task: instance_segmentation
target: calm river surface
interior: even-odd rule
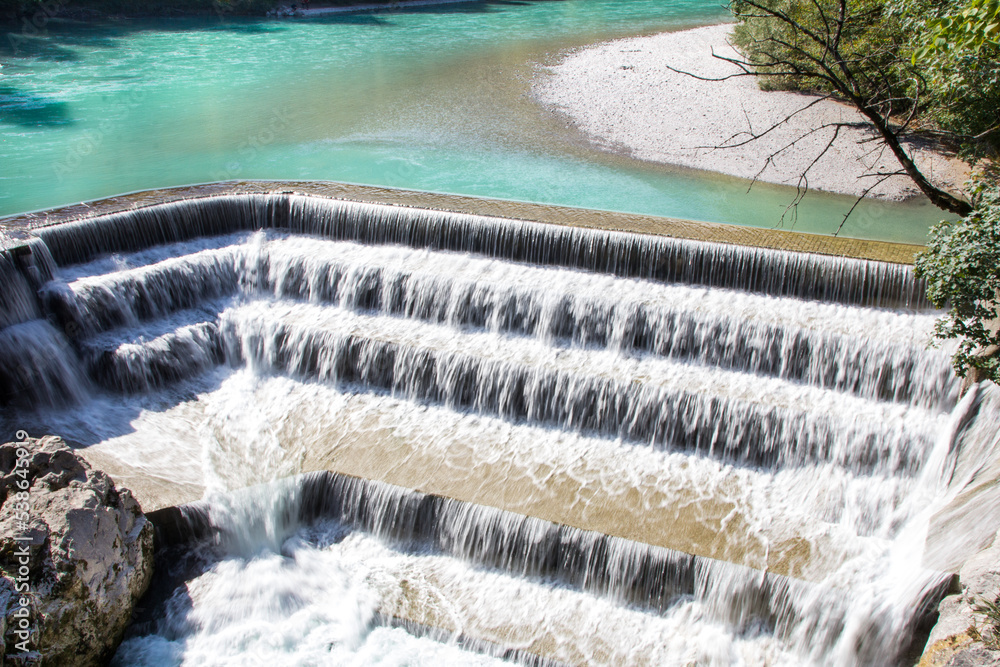
[[[747,193],[748,182],[697,171],[658,167],[596,150],[529,98],[530,80],[567,50],[604,39],[719,22],[728,16],[716,0],[553,0],[530,2],[482,2],[283,20],[213,18],[107,22],[91,25],[51,19],[42,34],[6,34],[0,44],[0,216],[143,189],[229,179],[303,179],[332,180],[540,202],[769,227],[794,225],[781,215],[794,196],[792,189],[760,184]],[[867,202],[849,220],[842,235],[920,243],[941,213],[928,205]],[[853,198],[809,193],[799,211],[793,229],[829,233],[836,229]]]

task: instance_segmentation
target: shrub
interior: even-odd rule
[[[935,336],[944,339],[959,339],[959,348],[954,357],[955,370],[960,377],[965,377],[971,369],[976,369],[976,375],[1000,384],[1000,355],[997,351],[1000,339],[995,320],[998,315],[997,301],[1000,294],[1000,184],[995,177],[983,176],[972,186],[974,212],[957,222],[943,222],[932,228],[927,249],[918,255],[916,262],[916,274],[926,280],[928,298],[939,307],[950,306],[950,311],[936,323]]]

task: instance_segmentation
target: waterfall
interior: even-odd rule
[[[25,270],[23,259],[27,253],[23,252],[15,253],[8,251],[0,252],[0,283],[3,287],[0,294],[0,329],[16,324],[38,318],[40,314],[37,303],[37,299],[29,277],[30,273]]]
[[[32,407],[40,404],[59,406],[81,402],[86,397],[88,381],[73,350],[62,333],[45,320],[33,320],[0,330],[0,399],[3,403],[23,407]]]
[[[662,614],[682,599],[694,599],[706,607],[708,616],[745,629],[761,623],[792,641],[808,640],[808,649],[820,656],[837,651],[841,642],[856,642],[854,660],[873,665],[886,656],[884,643],[897,639],[893,633],[925,611],[924,606],[941,594],[949,577],[942,575],[917,583],[918,607],[883,609],[881,614],[864,620],[863,633],[845,639],[842,630],[859,619],[851,617],[866,606],[842,590],[825,588],[785,577],[556,524],[508,512],[333,473],[314,473],[274,486],[247,490],[228,498],[173,509],[153,518],[170,539],[187,543],[201,541],[220,545],[229,553],[270,543],[278,547],[301,526],[323,519],[336,521],[340,529],[362,530],[409,551],[423,552],[429,549],[528,580],[549,581],[611,599],[618,604],[648,608]],[[262,505],[261,498],[278,500]]]
[[[909,267],[887,263],[571,227],[378,204],[335,201],[300,195],[230,195],[168,203],[41,228],[36,231],[59,264],[80,263],[106,253],[121,253],[161,244],[235,232],[275,228],[333,239],[474,253],[519,262],[584,269],[620,276],[739,289],[770,294],[879,306],[926,307],[926,298]]]
[[[810,392],[800,389],[790,393],[780,382],[768,393],[776,402],[762,405],[750,397],[768,384],[758,377],[751,386],[740,387],[749,376],[652,361],[623,359],[618,355],[566,350],[552,361],[550,346],[529,347],[525,342],[469,333],[458,342],[447,332],[408,323],[401,328],[397,319],[358,317],[338,309],[268,306],[262,318],[254,309],[235,309],[224,313],[220,327],[229,359],[245,360],[267,372],[283,372],[388,389],[411,400],[441,402],[451,406],[575,430],[595,431],[661,446],[721,453],[759,465],[795,465],[822,458],[848,465],[913,470],[933,442],[933,423],[915,411],[903,412],[816,391],[809,413],[786,406]],[[727,394],[714,395],[723,386]]]
[[[544,338],[567,338],[579,344],[607,345],[623,351],[646,350],[657,355],[793,379],[876,398],[916,402],[931,406],[953,403],[956,389],[944,356],[925,351],[926,340],[872,341],[857,347],[850,335],[809,329],[768,313],[775,305],[773,298],[644,284],[637,281],[592,280],[587,275],[515,266],[515,277],[510,265],[452,256],[436,257],[438,269],[429,273],[425,253],[294,239],[278,239],[264,247],[204,249],[185,243],[185,256],[94,277],[46,287],[42,295],[63,326],[90,333],[153,318],[237,291],[326,302],[459,326],[483,327]],[[802,302],[798,320],[850,316],[860,319],[860,332],[893,325],[892,318],[862,311],[822,307]],[[563,281],[556,299],[537,286],[555,280]],[[733,312],[753,314],[753,319],[733,317]]]
[[[272,655],[274,661],[315,662],[337,655],[370,656],[400,646],[429,663],[472,660],[458,647],[531,664],[649,663],[894,664],[904,654],[950,578],[921,564],[922,539],[974,476],[984,415],[972,427],[945,349],[929,349],[935,316],[909,266],[289,194],[210,196],[30,228],[28,244],[0,253],[0,418],[23,429],[57,432],[140,483],[138,495],[156,506],[190,502],[152,513],[186,584],[166,593],[118,654],[120,664],[140,663],[154,655]],[[288,654],[268,643],[264,628],[282,626]],[[288,582],[265,591],[264,579]]]

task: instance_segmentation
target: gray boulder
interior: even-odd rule
[[[996,648],[1000,643],[991,619],[976,609],[984,601],[991,602],[1000,596],[1000,541],[994,541],[993,545],[969,559],[959,571],[960,591],[943,599],[938,608],[939,618],[928,639],[920,667],[1000,667],[1000,651]]]
[[[106,473],[93,469],[59,438],[47,437],[0,445],[0,623],[0,663],[15,665],[103,665],[113,654],[131,618],[134,605],[149,585],[153,564],[153,529],[128,489],[117,489]]]

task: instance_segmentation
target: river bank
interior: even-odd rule
[[[367,2],[363,0],[330,1],[310,4],[310,9],[303,9],[301,0],[296,3],[277,0],[156,0],[149,2],[136,3],[125,0],[100,0],[80,3],[69,0],[55,0],[35,6],[25,7],[7,7],[0,3],[0,28],[31,26],[38,30],[44,29],[47,23],[53,19],[86,21],[97,20],[177,16],[261,16],[282,12],[291,14],[291,5],[296,4],[295,16],[318,16],[346,12],[389,10],[430,5],[462,3],[470,0],[399,0],[392,2]]]
[[[895,158],[874,139],[875,133],[852,107],[800,93],[760,90],[752,76],[729,77],[740,72],[738,67],[720,58],[740,56],[727,42],[733,25],[721,25],[607,42],[566,54],[563,60],[539,75],[532,91],[538,101],[560,115],[596,145],[646,161],[702,169],[744,178],[858,196],[864,194],[885,200],[902,201],[920,194],[906,176],[893,176],[879,184],[880,174],[900,170]],[[923,170],[950,189],[959,190],[969,175],[967,164],[912,143],[908,145]],[[752,134],[761,135],[766,135],[748,142]]]
[[[297,14],[304,16],[318,16],[348,12],[388,10],[404,9],[410,7],[416,7],[451,4],[467,4],[471,0],[403,0],[394,2],[362,3],[349,3],[326,6],[314,6],[310,3],[310,9],[301,9],[301,2]]]
[[[743,179],[685,168],[670,169],[596,149],[530,97],[538,65],[557,62],[561,54],[622,37],[651,34],[725,21],[729,15],[719,7],[665,6],[657,1],[568,0],[517,4],[455,4],[373,13],[279,20],[198,18],[77,22],[52,21],[41,35],[13,35],[18,52],[3,64],[8,86],[0,161],[10,166],[8,187],[0,194],[0,216],[154,188],[239,179],[319,180],[358,183],[770,228],[776,226],[817,233],[836,232],[853,198],[812,194],[798,210],[798,221],[782,216],[794,192],[765,183],[748,194]],[[919,200],[901,205],[873,200],[862,204],[843,228],[843,236],[920,244],[941,213]]]

